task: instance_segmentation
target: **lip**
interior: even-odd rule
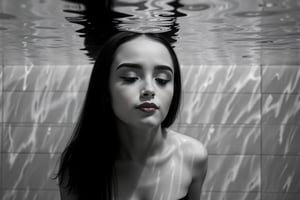
[[[144,112],[149,113],[156,112],[154,111],[160,108],[156,105],[157,104],[146,102],[144,103],[143,103],[137,106],[136,108]]]

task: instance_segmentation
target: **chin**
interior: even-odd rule
[[[163,121],[153,120],[143,120],[143,121],[139,123],[140,128],[141,127],[148,128],[155,128],[160,126],[162,122]]]

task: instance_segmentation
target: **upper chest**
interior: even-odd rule
[[[127,200],[148,200],[153,199],[172,200],[176,200],[186,195],[189,185],[191,181],[192,177],[191,173],[192,165],[184,156],[184,154],[177,150],[169,152],[171,153],[164,156],[162,160],[158,159],[157,162],[154,161],[149,164],[145,165],[140,165],[135,163],[129,162],[120,162],[116,164],[117,182],[117,193],[118,199]]]

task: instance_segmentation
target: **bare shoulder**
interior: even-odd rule
[[[193,179],[201,183],[198,183],[198,185],[203,183],[207,170],[208,154],[206,149],[204,145],[198,140],[189,136],[170,130],[169,131],[170,137],[172,137],[176,140],[178,141],[180,150],[182,153],[187,163],[190,163],[192,166],[192,173]]]
[[[208,154],[206,149],[204,145],[198,140],[194,138],[184,134],[176,132],[172,130],[168,130],[170,137],[172,137],[180,143],[180,147],[181,147],[183,152],[187,157],[191,157],[194,161],[198,163],[205,162],[207,161]]]
[[[181,151],[184,155],[186,162],[191,163],[192,168],[191,169],[191,182],[188,188],[188,195],[190,200],[194,200],[198,199],[201,195],[202,187],[206,176],[207,170],[208,154],[206,149],[202,143],[196,139],[186,135],[173,131],[169,131],[170,137],[170,138],[174,138],[179,141],[179,147]]]

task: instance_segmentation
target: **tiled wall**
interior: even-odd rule
[[[203,142],[209,151],[209,164],[207,177],[203,190],[202,200],[296,200],[300,198],[300,66],[263,66],[255,65],[253,66],[182,66],[184,92],[182,110],[173,129],[196,138]],[[51,179],[57,166],[57,159],[70,135],[81,105],[92,66],[2,66],[0,70],[0,113],[0,148],[1,152],[0,163],[0,196],[2,200],[20,199],[59,200],[59,195],[56,181]]]
[[[5,66],[1,68],[2,75],[1,82],[3,86],[1,98],[1,114],[2,118],[1,141],[1,191],[3,200],[20,199],[59,200],[59,195],[56,180],[53,180],[55,170],[57,167],[58,158],[71,134],[73,126],[79,111],[85,93],[86,87],[92,66]]]

